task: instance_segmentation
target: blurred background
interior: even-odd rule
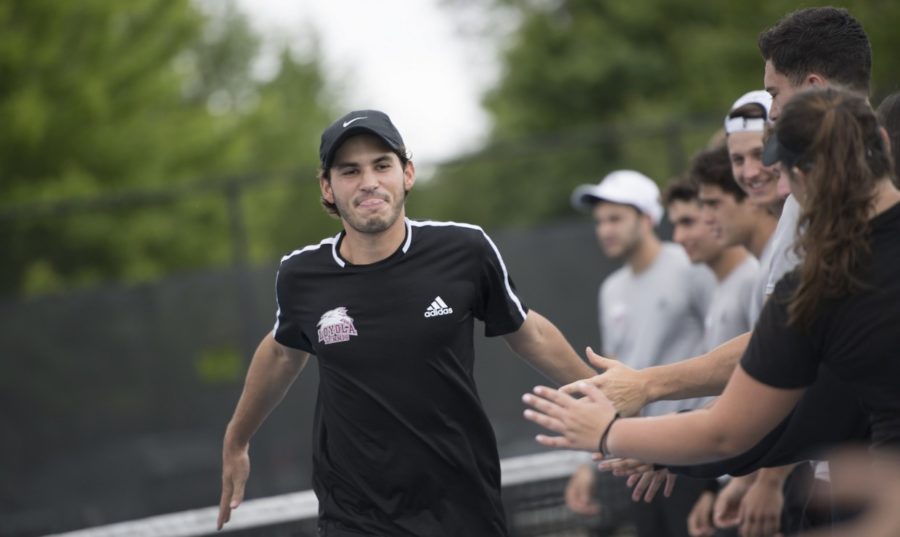
[[[568,202],[571,189],[621,167],[638,169],[664,185],[715,132],[730,104],[742,93],[762,87],[763,63],[756,48],[756,35],[793,9],[817,4],[776,0],[745,2],[566,0],[302,0],[78,0],[0,0],[0,536],[32,536],[217,504],[221,435],[234,407],[253,348],[274,321],[274,275],[281,255],[337,232],[340,224],[321,211],[316,173],[319,133],[348,109],[379,108],[392,115],[413,154],[420,178],[408,202],[409,216],[481,224],[495,237],[526,303],[555,320],[577,348],[598,344],[595,289],[614,265],[598,253],[589,219],[574,214]],[[317,379],[313,362],[255,440],[249,498],[307,489],[310,483],[309,433]],[[520,414],[519,395],[541,379],[498,342],[479,339],[478,380],[504,457],[540,452]],[[873,103],[900,87],[900,3],[890,0],[839,1],[865,25],[874,49]]]

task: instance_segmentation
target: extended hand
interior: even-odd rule
[[[524,394],[522,398],[524,402],[533,408],[523,411],[527,419],[561,435],[557,436],[538,435],[536,438],[539,443],[550,447],[591,451],[597,451],[602,433],[614,418],[616,412],[613,406],[598,389],[585,382],[577,384],[578,390],[586,396],[578,400],[564,392],[542,386],[534,387],[534,394]]]
[[[687,523],[688,527],[688,532],[691,537],[713,537],[715,530],[712,521],[713,506],[715,501],[716,495],[709,491],[704,491],[697,500],[688,517]]]
[[[563,386],[561,390],[571,395],[582,392],[576,386],[581,382],[587,382],[600,389],[611,402],[622,416],[636,416],[643,407],[650,402],[643,375],[640,371],[630,368],[618,361],[595,354],[589,346],[586,350],[586,355],[592,365],[603,373],[594,377]]]
[[[600,511],[600,506],[594,498],[595,484],[595,474],[590,464],[586,464],[579,467],[571,477],[565,489],[565,495],[566,505],[574,512],[583,515],[589,516],[598,514]]]
[[[601,460],[597,466],[600,471],[610,471],[614,476],[621,477],[653,471],[655,465],[635,459],[627,458],[621,458],[603,459],[603,454],[596,453],[591,456],[596,460]]]
[[[736,477],[727,483],[718,494],[714,505],[713,520],[716,527],[721,528],[728,528],[737,526],[741,522],[740,513],[740,507],[743,499],[755,479],[755,474],[751,474],[746,476]]]
[[[739,532],[741,537],[770,537],[779,535],[781,516],[784,503],[784,499],[781,482],[771,486],[767,480],[757,478],[744,497],[741,503],[739,517],[741,521]]]
[[[634,487],[632,493],[632,501],[636,502],[640,501],[642,496],[646,503],[650,503],[653,499],[663,484],[665,484],[664,491],[664,495],[666,498],[670,497],[676,483],[677,475],[671,473],[666,469],[646,471],[640,474],[633,474],[628,479],[626,484],[630,487]]]

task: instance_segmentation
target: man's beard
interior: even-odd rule
[[[390,206],[390,212],[385,216],[377,215],[373,215],[367,218],[361,217],[356,213],[349,211],[344,203],[336,199],[335,204],[339,215],[351,228],[360,233],[371,234],[375,234],[383,232],[390,228],[396,221],[400,214],[403,202],[403,200]]]

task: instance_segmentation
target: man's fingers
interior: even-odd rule
[[[665,472],[652,472],[650,484],[644,497],[644,501],[648,503],[652,502],[652,501],[666,479],[664,476]]]
[[[591,347],[586,347],[586,355],[590,363],[596,368],[602,371],[605,371],[620,364],[619,361],[607,358],[595,353]]]
[[[664,492],[664,496],[668,498],[671,497],[673,491],[677,480],[677,474],[667,473],[665,487]]]
[[[230,508],[233,487],[231,483],[230,479],[223,479],[223,487],[219,507],[219,511],[217,523],[217,530],[221,530],[230,519],[231,506]]]
[[[643,473],[640,477],[636,484],[632,493],[632,500],[636,502],[640,501],[644,493],[650,485],[652,480],[652,476],[648,473]]]

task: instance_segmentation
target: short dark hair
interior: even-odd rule
[[[884,98],[877,109],[877,113],[878,119],[882,127],[884,127],[888,134],[890,142],[890,155],[893,165],[894,180],[896,184],[900,178],[900,92],[896,92]]]
[[[687,173],[671,178],[663,194],[663,202],[666,207],[677,201],[688,202],[699,202],[698,191],[698,185]]]
[[[870,42],[862,26],[846,9],[830,7],[818,7],[798,10],[790,13],[781,19],[777,24],[760,34],[758,41],[759,50],[766,61],[771,61],[775,69],[786,76],[796,85],[800,85],[805,77],[812,73],[821,74],[831,82],[844,86],[848,89],[869,95],[872,64],[872,54]]]
[[[741,202],[747,197],[746,193],[736,182],[733,175],[729,153],[726,144],[720,144],[715,146],[702,150],[694,156],[691,162],[689,173],[692,179],[699,185],[710,185],[719,187],[726,193],[732,195],[736,201]]]

